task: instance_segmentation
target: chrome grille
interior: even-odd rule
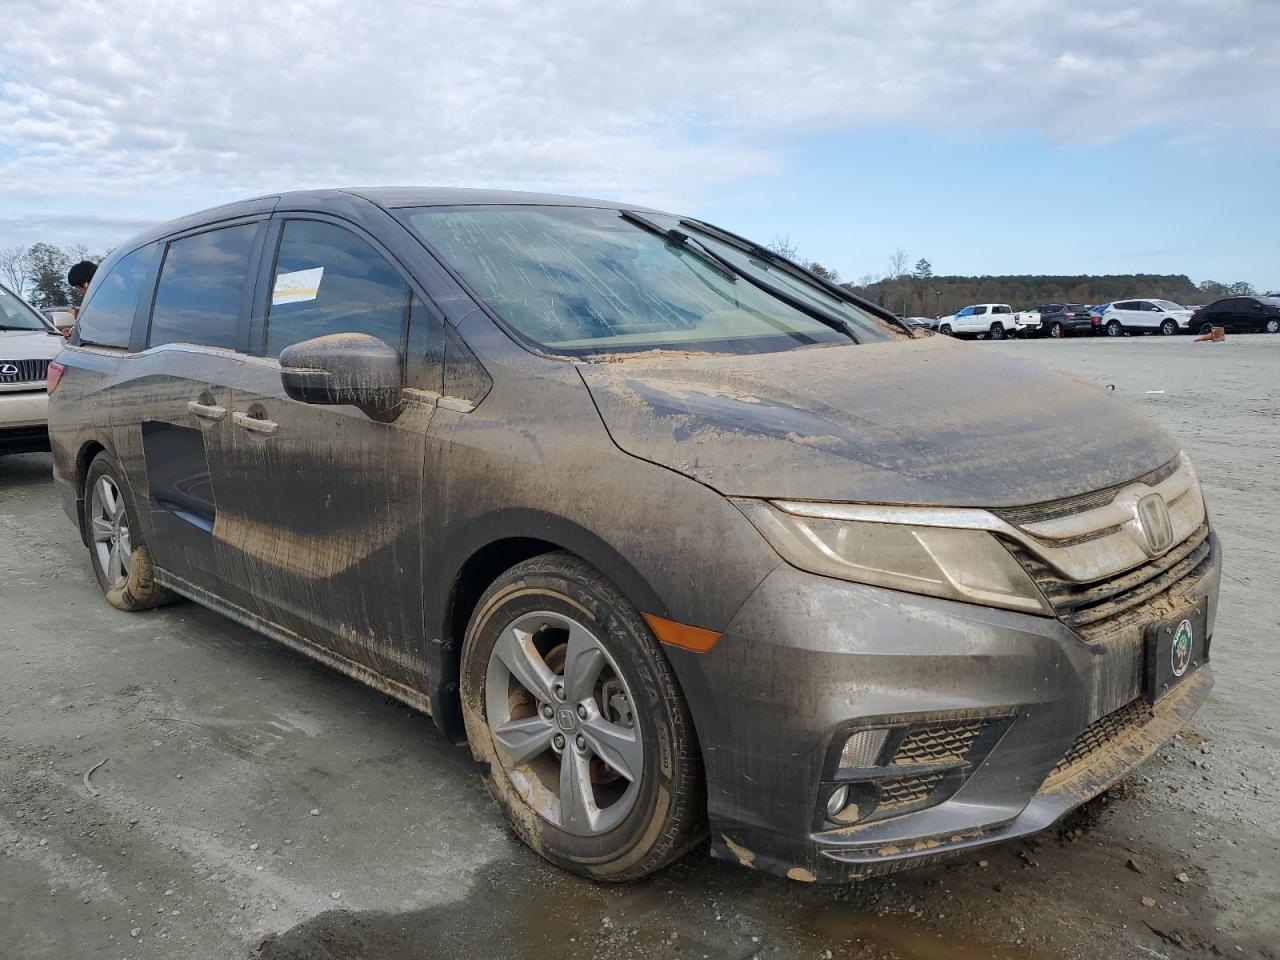
[[[1164,555],[1123,573],[1086,584],[1078,584],[1060,577],[1047,565],[1019,544],[1009,544],[1010,550],[1044,593],[1060,619],[1086,636],[1092,638],[1129,624],[1132,619],[1148,619],[1143,610],[1172,590],[1182,579],[1201,575],[1212,558],[1212,541],[1207,523],[1202,523],[1194,533]]]
[[[891,761],[893,765],[927,764],[963,761],[977,738],[989,724],[989,720],[975,719],[917,728],[909,732],[898,747]]]
[[[47,378],[47,371],[50,360],[44,359],[0,360],[0,384],[30,383],[35,384],[44,382]]]
[[[1152,707],[1141,699],[1135,699],[1124,706],[1096,720],[1081,733],[1051,771],[1047,780],[1052,780],[1064,774],[1076,765],[1086,761],[1095,753],[1130,730],[1148,722],[1152,716]]]
[[[943,780],[946,774],[942,772],[930,773],[880,781],[878,785],[880,795],[879,808],[884,808],[905,806],[926,801]]]
[[[990,511],[1013,526],[1021,526],[1067,516],[1111,503],[1122,489],[1136,483],[1142,483],[1153,487],[1169,477],[1179,468],[1180,458],[1175,458],[1166,464],[1130,481],[1114,486],[1064,499],[1017,507],[995,508]]]

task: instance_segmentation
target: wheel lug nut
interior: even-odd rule
[[[548,703],[541,706],[541,715],[546,719],[551,719],[554,714],[553,708]]]
[[[562,685],[557,684],[553,689],[554,695],[558,700],[562,701],[566,700],[565,689]]]
[[[565,745],[565,739],[562,735],[557,733],[553,738],[553,745],[558,750],[562,750]]]
[[[584,736],[578,735],[575,739],[575,744],[579,750],[586,750],[586,741]]]
[[[583,705],[578,705],[577,711],[579,718],[586,720],[588,715],[587,708]]]

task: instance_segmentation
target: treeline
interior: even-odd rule
[[[1092,276],[1085,275],[1069,276],[1021,275],[1003,276],[938,276],[904,273],[899,276],[873,280],[865,278],[862,284],[843,284],[850,290],[903,316],[945,316],[973,303],[1009,303],[1015,310],[1057,302],[1094,304],[1132,298],[1161,298],[1187,305],[1201,305],[1223,296],[1256,293],[1249,283],[1225,284],[1210,280],[1195,284],[1185,275],[1127,274]]]
[[[80,295],[67,284],[67,272],[72,265],[83,260],[102,262],[104,255],[90,256],[86,246],[77,244],[64,249],[53,244],[41,242],[28,247],[16,246],[0,249],[0,282],[38,307],[79,305]]]

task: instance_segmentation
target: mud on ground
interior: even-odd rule
[[[7,958],[500,958],[913,958],[1280,957],[1280,683],[1275,664],[1280,638],[1280,600],[1272,584],[1280,559],[1280,337],[1232,336],[1223,344],[1193,344],[1189,338],[973,343],[972,349],[1011,351],[1111,385],[1181,437],[1200,471],[1227,554],[1214,649],[1218,686],[1190,729],[1137,775],[1034,841],[1002,845],[957,862],[845,887],[808,887],[708,861],[703,850],[649,881],[622,888],[598,887],[550,868],[510,838],[462,750],[442,743],[427,719],[191,603],[139,615],[119,614],[101,600],[83,549],[55,499],[46,456],[0,458],[0,885],[0,956]]]

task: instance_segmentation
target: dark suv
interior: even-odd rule
[[[1191,319],[1189,328],[1202,334],[1210,332],[1213,327],[1221,327],[1228,331],[1247,332],[1245,331],[1276,333],[1280,332],[1280,296],[1241,296],[1220,299],[1197,310]]]
[[[56,483],[109,602],[128,612],[187,596],[430,714],[446,738],[465,740],[515,832],[547,859],[594,878],[619,881],[657,870],[710,833],[713,854],[802,880],[856,878],[1041,830],[1155,753],[1208,696],[1220,557],[1194,469],[1172,439],[1116,395],[1019,359],[903,327],[889,314],[741,237],[697,220],[600,201],[468,190],[377,189],[299,193],[250,200],[169,223],[119,246],[97,272],[71,343],[51,368],[49,413]]]
[[[1094,319],[1086,305],[1080,304],[1063,304],[1059,303],[1040,306],[1036,310],[1040,315],[1040,335],[1055,338],[1059,338],[1072,334],[1088,334],[1094,332]]]

